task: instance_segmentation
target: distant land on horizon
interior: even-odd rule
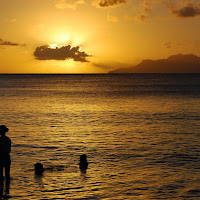
[[[137,65],[126,68],[119,68],[112,71],[107,72],[110,73],[158,73],[200,73],[200,57],[197,56],[193,54],[185,54],[187,55],[180,54],[176,54],[178,55],[173,55],[169,57],[166,59],[153,60],[147,59],[149,60],[144,60],[140,63]]]

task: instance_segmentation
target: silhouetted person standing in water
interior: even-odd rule
[[[79,169],[80,167],[81,172],[86,173],[86,171],[88,167],[87,156],[84,154],[80,156]]]
[[[3,170],[5,167],[5,173],[6,181],[9,182],[10,180],[10,169],[11,161],[10,156],[11,146],[11,142],[10,138],[5,135],[8,130],[9,130],[5,125],[1,125],[0,128],[0,136],[1,134],[0,141],[0,181],[3,181]]]

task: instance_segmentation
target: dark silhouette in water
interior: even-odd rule
[[[44,171],[43,165],[41,163],[37,163],[34,165],[35,169],[35,174],[38,175],[42,175]]]
[[[88,167],[87,156],[84,154],[80,156],[79,169],[80,167],[81,172],[87,173],[86,172],[86,171]]]
[[[3,199],[7,199],[11,196],[9,196],[10,186],[10,181],[6,181],[5,189],[4,186],[3,181],[1,181],[0,186],[0,198],[1,200],[3,196]]]
[[[10,156],[11,146],[11,142],[10,138],[5,135],[8,130],[9,130],[5,125],[1,125],[0,128],[0,136],[1,134],[0,141],[0,195],[4,194],[3,193],[3,169],[5,168],[6,186],[6,193],[9,194],[10,175],[10,169],[11,161]]]
[[[39,163],[36,163],[34,166],[35,174],[36,176],[40,176],[43,175],[44,170],[45,171],[51,171],[49,172],[58,171],[62,171],[66,169],[67,167],[63,165],[59,165],[47,167],[43,167],[43,164]]]

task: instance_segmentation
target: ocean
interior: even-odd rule
[[[10,184],[1,199],[38,200],[62,199],[77,200],[147,200],[151,199],[196,200],[200,198],[200,74],[103,74],[51,75],[1,74],[0,79],[0,124],[6,125],[9,129],[7,135],[12,139],[11,161],[11,179]],[[86,153],[89,165],[85,174],[79,171],[79,156]],[[42,177],[34,174],[34,164],[38,162],[42,163],[45,169]]]

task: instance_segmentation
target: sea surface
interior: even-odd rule
[[[11,182],[1,199],[38,200],[62,199],[77,200],[147,200],[151,199],[200,200],[200,74],[136,74],[118,75],[110,74],[88,75],[4,75],[0,75],[0,124],[6,125],[9,129],[8,136],[12,139],[11,166]],[[80,172],[78,163],[81,154],[86,154],[89,164],[86,174]],[[41,162],[45,169],[43,176],[35,176],[34,167],[35,162]]]

